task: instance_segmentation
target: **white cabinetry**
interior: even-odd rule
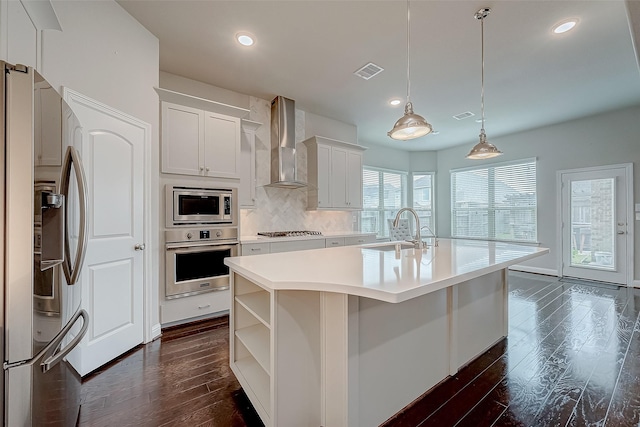
[[[185,298],[178,298],[170,300],[163,300],[161,308],[161,323],[163,326],[191,321],[210,316],[215,313],[226,312],[229,308],[229,289],[220,291],[210,292]]]
[[[291,240],[281,241],[242,243],[240,251],[242,256],[295,251],[300,250],[314,249],[345,246],[352,245],[360,245],[368,243],[374,243],[376,240],[376,235],[372,233],[367,234],[360,234],[322,238]]]
[[[318,136],[314,136],[302,142],[307,146],[308,176],[308,209],[319,210],[349,210],[362,209],[362,159],[365,148],[361,146]]]
[[[167,102],[162,102],[162,172],[166,173],[225,178],[239,178],[240,168],[240,122],[239,118]]]
[[[233,274],[231,284],[233,292],[233,314],[230,319],[232,345],[230,347],[231,359],[230,364],[233,371],[242,384],[245,392],[250,396],[255,409],[260,415],[263,420],[271,420],[273,413],[271,396],[272,372],[271,323],[272,319],[271,304],[272,294],[241,276]],[[273,425],[267,421],[266,425]]]
[[[256,243],[244,244],[246,243],[241,244],[241,256],[253,255],[266,254],[270,253],[270,244],[267,242],[263,243]]]
[[[345,237],[345,244],[346,246],[355,245],[360,245],[365,244],[372,243],[376,242],[376,235],[372,233],[372,234],[361,235]]]
[[[345,244],[345,238],[341,237],[337,237],[335,238],[329,238],[325,239],[325,247],[329,248],[330,247],[337,247],[344,246]]]
[[[240,208],[255,208],[256,196],[256,178],[255,173],[256,169],[255,156],[255,135],[256,131],[261,125],[261,123],[243,119],[241,122],[242,129],[240,149],[240,183],[238,191],[239,203]]]

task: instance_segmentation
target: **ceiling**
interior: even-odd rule
[[[403,112],[407,87],[407,4],[404,0],[352,1],[262,1],[118,0],[119,4],[160,40],[160,70],[267,100],[279,94],[295,100],[298,109],[357,125],[360,145],[375,144],[412,151],[437,150],[452,146],[477,143],[480,124],[474,120],[480,118],[481,60],[480,22],[473,17],[482,6],[493,9],[485,22],[485,126],[489,142],[495,137],[628,106],[640,104],[640,73],[632,33],[640,46],[640,0],[500,1],[445,1],[415,0],[411,2],[411,99],[416,113],[425,117],[439,133],[404,142],[391,140],[386,134]],[[385,70],[367,81],[352,73],[371,61]],[[552,34],[552,26],[568,18],[578,18],[578,26],[563,35]],[[256,45],[247,48],[237,44],[234,35],[243,30],[255,35]],[[469,111],[476,116],[458,121],[451,116]],[[397,97],[404,101],[392,108],[387,101]]]

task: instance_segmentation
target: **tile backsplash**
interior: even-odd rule
[[[307,211],[307,188],[291,189],[265,187],[270,181],[270,102],[256,97],[250,97],[250,119],[262,123],[256,132],[256,209],[242,209],[240,213],[240,223],[242,235],[254,235],[259,231],[306,230],[311,230],[324,232],[337,231],[352,231],[356,222],[358,212],[332,211]],[[299,142],[314,135],[305,135],[305,112],[296,108],[296,162],[299,181],[307,182],[307,174],[306,147]]]

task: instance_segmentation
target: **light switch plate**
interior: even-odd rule
[[[636,203],[635,206],[635,212],[640,212],[640,203]]]
[[[635,219],[638,221],[640,221],[640,212],[637,212],[635,216]]]

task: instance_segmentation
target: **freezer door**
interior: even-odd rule
[[[85,310],[80,309],[53,339],[38,349],[38,354],[32,359],[6,368],[9,392],[6,399],[7,415],[4,425],[13,426],[53,426],[72,427],[76,425],[80,403],[80,394],[81,378],[64,358],[73,350],[86,334],[89,318]],[[72,337],[74,331],[79,328],[79,332]]]

